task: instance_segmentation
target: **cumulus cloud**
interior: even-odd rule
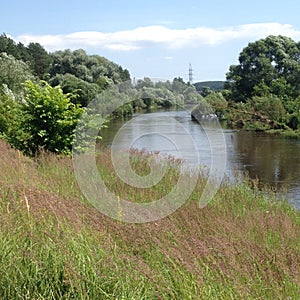
[[[239,39],[245,38],[250,39],[263,38],[269,35],[283,35],[288,36],[296,40],[300,40],[300,31],[289,24],[271,23],[259,23],[255,24],[247,24],[233,27],[221,28],[215,28],[201,27],[181,29],[171,29],[164,26],[153,26],[139,27],[132,30],[128,30],[108,33],[93,31],[77,32],[69,34],[51,35],[21,35],[15,38],[16,40],[26,44],[33,41],[41,44],[49,51],[68,48],[73,49],[81,48],[88,49],[108,49],[112,51],[134,51],[152,46],[160,46],[172,49],[179,49],[183,47],[213,46]]]

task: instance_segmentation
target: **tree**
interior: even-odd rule
[[[299,129],[300,125],[300,96],[297,97],[297,98],[292,101],[288,101],[285,105],[285,107],[288,113],[287,116],[287,124],[290,128],[294,130]]]
[[[274,84],[274,81],[282,82],[284,81],[292,87],[290,91],[292,97],[297,97],[300,93],[300,66],[299,62],[300,54],[300,45],[288,37],[280,36],[268,36],[268,37],[249,44],[242,51],[239,56],[239,64],[230,66],[229,73],[227,73],[227,86],[232,92],[232,96],[235,101],[242,101],[244,102],[256,95],[255,88],[263,83],[269,88]],[[276,93],[276,88],[273,86],[273,93]]]
[[[120,83],[123,81],[130,80],[129,72],[118,65],[112,62],[107,59],[97,55],[87,55],[85,51],[80,49],[73,51],[69,50],[52,52],[52,57],[53,61],[52,66],[50,70],[50,76],[53,77],[59,74],[70,74],[90,83],[94,83],[98,84],[102,87],[109,81],[105,79],[111,79],[113,83]],[[104,84],[103,80],[105,80],[105,84]]]
[[[13,39],[10,38],[3,34],[0,37],[0,53],[4,52],[18,60],[21,60],[26,63],[31,67],[33,73],[40,78],[44,78],[48,72],[51,65],[51,57],[41,45],[37,43],[30,43],[27,47],[20,43],[16,44]]]
[[[52,59],[51,57],[43,47],[38,43],[30,43],[27,48],[28,48],[29,54],[31,55],[32,59],[33,66],[32,67],[34,71],[34,72],[40,79],[44,79],[50,70]]]
[[[3,90],[3,87],[6,86],[10,89],[17,98],[23,89],[22,84],[27,80],[33,80],[34,78],[31,72],[29,65],[22,61],[17,59],[11,55],[4,53],[0,53],[0,91]]]
[[[58,74],[49,81],[52,86],[57,86],[59,85],[62,89],[64,93],[76,93],[76,97],[72,98],[71,101],[76,104],[80,104],[82,107],[86,107],[92,99],[96,97],[96,96],[104,89],[97,84],[88,82],[81,79],[75,76],[70,74],[66,74],[62,75]]]
[[[18,56],[15,56],[15,58],[20,59],[28,64],[32,67],[33,63],[34,65],[32,54],[31,56],[30,52],[26,46],[20,42],[16,45],[17,48]],[[10,54],[9,52],[8,54]]]
[[[187,86],[187,85],[183,80],[182,78],[178,77],[179,78],[174,78],[172,84],[172,90],[176,92],[183,93]]]
[[[264,115],[268,117],[272,120],[278,122],[282,122],[286,116],[286,112],[282,102],[280,98],[276,96],[271,94],[270,96],[263,96],[259,97],[257,96],[252,99],[253,105],[253,107],[255,111]]]
[[[217,116],[221,118],[224,114],[227,108],[228,104],[221,92],[210,92],[205,98],[205,99],[212,108]]]
[[[196,106],[192,109],[191,114],[192,119],[197,120],[199,120],[203,118],[204,117],[209,116],[214,114],[214,112],[212,108],[205,99],[206,98],[202,98]]]
[[[8,140],[12,146],[21,150],[26,154],[33,155],[37,154],[41,148],[52,152],[59,153],[69,154],[71,150],[72,146],[75,128],[79,118],[83,110],[71,102],[71,95],[62,93],[64,92],[58,87],[52,88],[48,83],[44,82],[34,83],[31,81],[27,81],[24,85],[25,91],[25,101],[20,103],[19,120],[14,132],[7,136]]]
[[[15,57],[16,59],[20,59],[22,58],[16,44],[13,39],[12,39],[8,37],[4,34],[3,33],[0,37],[0,53],[4,52]]]
[[[137,80],[136,88],[139,89],[141,89],[145,87],[148,88],[153,88],[154,86],[154,82],[152,82],[152,80],[148,77],[144,77],[143,81],[142,79]]]

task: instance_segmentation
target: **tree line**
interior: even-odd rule
[[[117,108],[112,112],[112,117],[130,115],[139,110],[147,110],[157,107],[184,106],[195,106],[203,97],[196,92],[195,86],[186,83],[179,77],[167,82],[153,82],[148,78],[138,80],[135,84],[131,82],[129,71],[99,55],[88,55],[84,50],[80,49],[74,51],[66,50],[49,53],[38,43],[30,43],[27,47],[20,43],[16,43],[4,34],[0,38],[0,136],[4,138],[14,147],[29,155],[37,155],[41,149],[58,153],[69,154],[72,148],[75,128],[80,117],[87,108],[93,99],[97,99],[106,91],[106,102],[103,107],[113,107]]]
[[[292,131],[298,134],[300,127],[300,44],[287,37],[281,36],[272,36],[250,43],[240,52],[238,65],[230,65],[225,86],[216,92],[207,87],[197,92],[198,87],[185,82],[179,77],[167,82],[153,82],[148,78],[132,83],[129,71],[102,56],[96,55],[88,55],[83,49],[56,51],[50,54],[39,43],[30,43],[26,46],[15,42],[3,33],[0,37],[0,135],[14,147],[30,155],[36,155],[42,149],[58,153],[71,153],[75,127],[80,117],[92,101],[107,90],[105,107],[118,107],[112,112],[112,116],[130,115],[137,111],[159,107],[181,106],[192,111],[194,117],[216,116],[224,120],[227,126],[258,130],[278,129]]]

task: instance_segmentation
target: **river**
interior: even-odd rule
[[[182,110],[180,111],[162,111],[144,114],[135,114],[130,120],[123,120],[117,119],[112,121],[108,128],[101,130],[102,139],[101,144],[105,146],[120,148],[128,148],[128,146],[139,149],[144,149],[148,151],[157,151],[177,157],[183,158],[191,164],[199,164],[210,167],[212,159],[211,149],[207,135],[207,129],[204,131],[202,126],[196,122],[191,120],[190,113]],[[288,200],[299,209],[300,207],[300,141],[291,139],[286,139],[280,136],[268,134],[260,132],[238,131],[225,129],[221,129],[224,138],[226,149],[226,153],[224,157],[226,160],[226,167],[225,171],[228,177],[232,177],[238,175],[248,174],[250,178],[257,179],[261,182],[276,187],[286,189]],[[189,140],[184,140],[188,135],[194,142],[194,148],[189,144]],[[216,129],[213,125],[212,131]],[[207,123],[209,128],[209,120]]]

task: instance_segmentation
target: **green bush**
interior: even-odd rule
[[[255,110],[255,111],[259,112],[264,115],[268,116],[271,120],[277,121],[281,121],[285,119],[286,113],[284,106],[280,98],[274,95],[270,94],[269,96],[253,97],[252,102],[253,100],[253,106]]]
[[[24,85],[25,100],[19,104],[18,120],[9,131],[10,135],[7,135],[7,139],[11,145],[29,155],[35,155],[42,149],[57,153],[69,154],[71,151],[75,128],[83,109],[72,103],[70,94],[64,94],[60,87],[51,87],[47,82],[34,83],[31,81],[26,81]]]

